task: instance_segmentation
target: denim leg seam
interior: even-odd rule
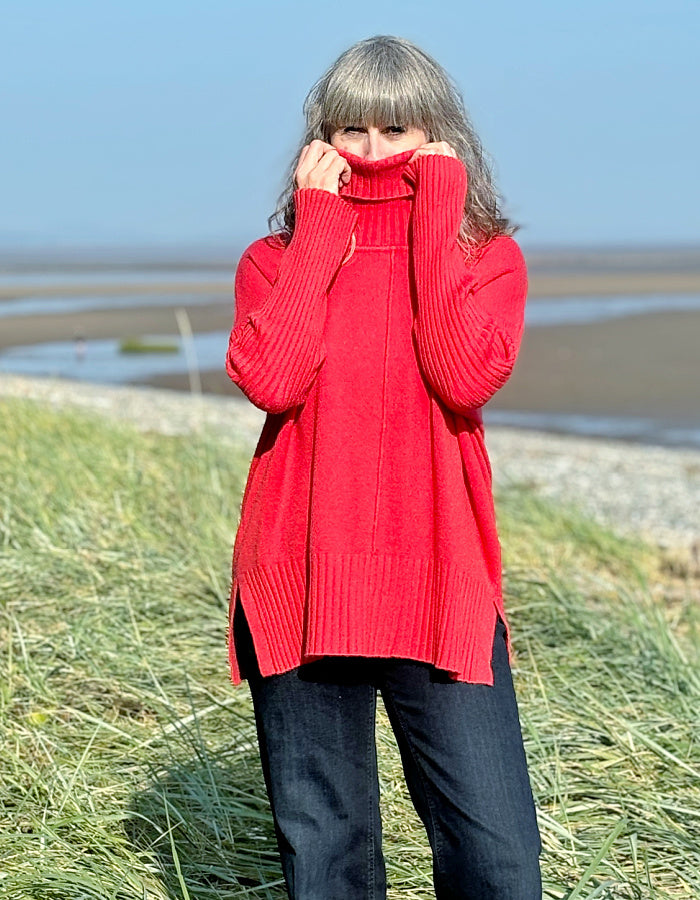
[[[408,737],[409,732],[406,727],[401,713],[396,705],[391,698],[383,698],[392,708],[401,729],[407,746],[422,786],[430,818],[430,826],[433,834],[436,862],[439,871],[442,867],[440,849],[439,842],[440,844],[439,830],[436,826],[436,822],[432,799],[430,793],[426,788],[426,781],[421,768],[418,764],[416,756],[414,752],[412,744]]]
[[[368,858],[368,882],[369,900],[373,900],[374,895],[375,869],[375,864],[374,843],[375,839],[374,826],[374,784],[370,784],[368,792],[368,843],[369,847]],[[372,750],[373,746],[373,733],[372,720],[376,714],[374,704],[370,704],[370,725],[367,750],[368,755],[368,759],[373,760]],[[373,761],[368,773],[368,779],[373,782],[375,777],[375,762]]]

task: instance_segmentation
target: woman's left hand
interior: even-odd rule
[[[444,141],[426,143],[417,148],[409,162],[413,162],[421,156],[432,155],[442,155],[457,158],[457,153],[450,144]]]

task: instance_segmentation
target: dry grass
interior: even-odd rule
[[[229,685],[224,640],[231,543],[248,460],[240,450],[205,437],[183,439],[144,434],[79,413],[55,413],[26,401],[0,403],[3,439],[0,449],[0,817],[0,897],[22,900],[283,898],[284,894],[259,764],[247,690]],[[698,748],[697,586],[687,573],[673,572],[673,615],[665,610],[664,573],[652,548],[616,536],[570,511],[539,502],[525,489],[514,487],[497,500],[516,653],[516,684],[543,837],[547,898],[692,898],[700,895],[700,752]],[[408,900],[431,897],[428,843],[406,796],[397,752],[382,714],[380,732],[385,842],[392,897]]]

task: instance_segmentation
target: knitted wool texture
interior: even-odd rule
[[[337,194],[309,187],[295,191],[296,227],[288,246],[275,235],[255,241],[242,255],[235,278],[235,314],[226,361],[228,374],[254,404],[268,413],[248,474],[234,547],[228,640],[232,682],[241,681],[231,630],[235,605],[240,598],[251,630],[261,674],[280,673],[326,655],[408,658],[432,663],[458,680],[492,684],[491,651],[497,614],[506,622],[502,596],[501,559],[481,408],[510,377],[521,342],[527,286],[526,266],[518,245],[509,236],[496,236],[469,262],[457,240],[467,188],[467,174],[461,160],[441,155],[425,155],[408,164],[413,150],[374,162],[340,151],[353,168],[350,182]]]

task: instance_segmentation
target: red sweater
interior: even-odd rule
[[[228,374],[254,404],[268,413],[249,471],[234,548],[229,627],[231,680],[240,682],[231,627],[238,591],[250,626],[262,675],[280,673],[325,655],[400,657],[430,662],[459,680],[492,684],[491,651],[497,613],[505,620],[501,584],[501,557],[480,407],[507,381],[515,363],[523,328],[527,280],[523,255],[512,238],[498,235],[469,264],[458,241],[468,177],[461,160],[429,154],[408,165],[412,150],[378,161],[367,161],[343,151],[353,175],[339,196],[315,187],[295,191],[296,228],[288,247],[276,236],[259,239],[244,252],[235,275],[235,316],[226,362]]]

